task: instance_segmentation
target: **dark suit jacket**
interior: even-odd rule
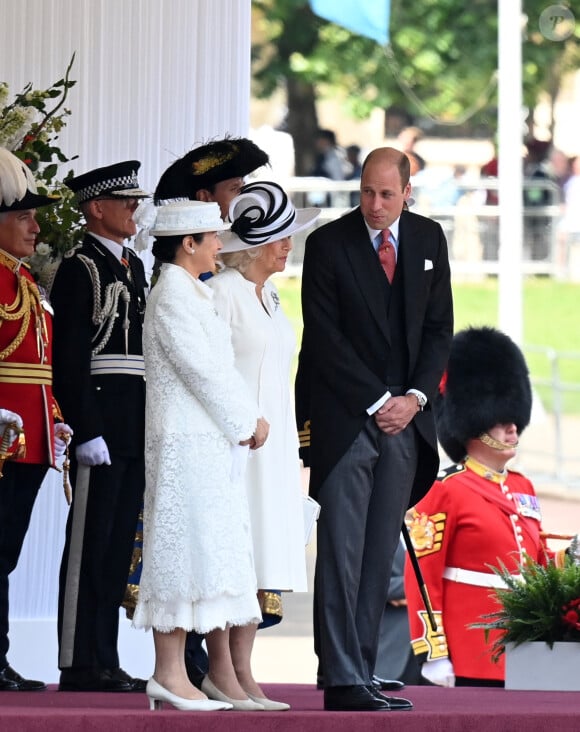
[[[122,374],[99,376],[91,375],[91,352],[101,340],[105,328],[100,329],[92,322],[96,297],[103,306],[108,287],[116,283],[123,283],[130,293],[129,310],[128,350],[130,354],[142,355],[142,323],[145,304],[146,281],[142,261],[131,251],[127,250],[131,269],[131,282],[122,264],[98,240],[87,234],[81,247],[63,260],[57,272],[50,296],[54,307],[54,392],[58,395],[63,411],[75,432],[74,439],[77,445],[99,436],[104,438],[110,452],[132,458],[142,456],[144,451],[145,382],[142,377]],[[116,309],[117,315],[108,341],[100,353],[125,354],[125,332],[122,326],[125,318],[125,303],[120,297]],[[82,255],[93,262],[98,273],[98,285],[93,280],[89,270],[78,255]]]
[[[343,217],[319,228],[310,234],[306,242],[302,281],[302,298],[304,330],[296,384],[296,404],[299,428],[306,415],[310,418],[311,444],[308,462],[311,466],[310,491],[315,498],[321,484],[361,430],[368,416],[366,410],[387,391],[386,373],[390,337],[385,298],[386,278],[369,238],[361,212],[358,208]],[[431,405],[447,360],[453,329],[453,313],[447,245],[441,226],[429,219],[403,210],[400,218],[398,262],[403,262],[403,284],[408,371],[405,389],[416,388],[428,396],[428,407],[413,418],[420,437],[418,469],[415,476],[411,504],[415,503],[428,489],[434,480],[438,467],[437,442]]]

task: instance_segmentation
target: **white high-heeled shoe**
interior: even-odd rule
[[[209,698],[229,703],[234,710],[243,711],[264,711],[265,707],[261,704],[249,698],[242,700],[234,699],[227,696],[217,688],[206,674],[201,685],[201,689]]]
[[[208,711],[227,710],[232,708],[232,705],[226,702],[207,699],[187,699],[176,695],[172,693],[159,684],[152,676],[147,682],[146,691],[150,704],[150,710],[161,710],[163,702],[167,702],[173,705],[177,709],[183,711]]]
[[[248,697],[253,701],[262,705],[265,711],[285,711],[290,709],[290,705],[288,703],[276,701],[265,697],[259,697],[248,694]]]

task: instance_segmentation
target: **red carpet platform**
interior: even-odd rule
[[[145,694],[62,693],[51,687],[45,692],[30,693],[0,692],[0,730],[8,732],[67,732],[71,731],[94,732],[253,732],[372,732],[379,731],[418,732],[578,732],[580,728],[580,692],[535,692],[464,688],[409,687],[402,695],[413,701],[416,710],[409,712],[362,713],[323,712],[322,707],[322,693],[310,685],[266,685],[262,688],[272,697],[289,702],[293,708],[286,712],[234,712],[192,713],[180,712],[165,704],[162,711],[150,712]]]

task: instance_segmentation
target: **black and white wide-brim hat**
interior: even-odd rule
[[[306,228],[315,222],[321,212],[319,208],[296,209],[282,188],[276,183],[268,181],[260,181],[245,185],[231,203],[229,210],[229,218],[232,223],[231,230],[222,236],[222,254],[246,250],[274,242],[290,236]]]

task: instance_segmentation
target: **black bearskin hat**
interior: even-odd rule
[[[521,349],[506,335],[492,327],[468,328],[456,334],[453,339],[446,372],[441,382],[434,406],[438,438],[445,451],[454,462],[461,462],[466,454],[466,444],[469,439],[476,438],[497,424],[515,423],[520,434],[530,422],[532,395],[528,369]]]
[[[194,199],[197,191],[207,188],[227,179],[245,176],[262,166],[269,163],[269,156],[248,138],[226,138],[202,145],[188,152],[176,161],[162,174],[154,194],[154,203],[169,199],[182,198]]]

